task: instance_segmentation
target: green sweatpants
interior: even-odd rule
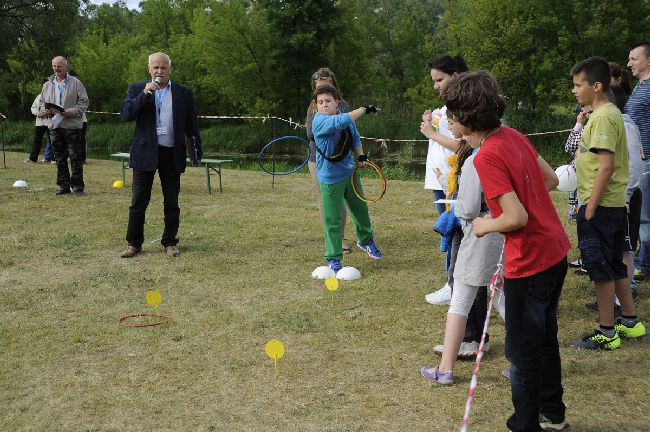
[[[341,260],[343,256],[341,230],[341,213],[346,201],[355,227],[359,243],[366,243],[373,239],[373,232],[369,215],[367,204],[356,195],[353,189],[350,178],[345,180],[334,184],[320,184],[324,219],[326,251],[324,258]],[[357,178],[357,183],[361,189],[361,183],[359,178]]]

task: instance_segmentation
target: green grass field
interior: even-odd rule
[[[55,166],[22,164],[24,153],[7,153],[7,169],[0,168],[0,226],[3,234],[0,257],[0,431],[454,431],[461,424],[473,363],[458,362],[455,372],[459,384],[438,388],[420,376],[419,367],[437,361],[429,350],[443,338],[446,307],[426,305],[424,295],[444,285],[443,254],[436,250],[440,240],[431,227],[434,216],[430,193],[419,182],[389,181],[387,195],[370,209],[377,241],[386,258],[376,262],[357,249],[344,260],[364,274],[361,280],[341,284],[334,301],[341,305],[360,299],[364,305],[352,311],[336,313],[319,310],[315,303],[328,295],[323,283],[310,277],[312,270],[323,263],[322,230],[310,177],[303,172],[276,180],[272,190],[270,176],[256,171],[223,170],[224,193],[206,194],[203,169],[190,169],[182,176],[180,258],[166,258],[159,243],[162,230],[162,199],[157,179],[148,213],[143,253],[130,261],[117,257],[124,250],[130,190],[110,187],[120,174],[118,162],[92,160],[85,166],[86,196],[55,196]],[[569,272],[560,305],[559,320],[567,414],[574,431],[649,431],[650,345],[646,342],[625,342],[616,352],[579,352],[568,348],[568,343],[594,328],[596,315],[583,306],[593,298],[588,279]],[[503,431],[511,410],[509,381],[500,374],[507,363],[503,355],[503,324],[495,313],[491,328],[491,350],[484,359],[472,413],[472,431]],[[144,295],[150,288],[162,291],[160,313],[172,316],[172,322],[159,328],[123,329],[116,323],[121,316],[150,311]],[[273,362],[264,353],[265,343],[274,337],[284,342],[286,350],[276,377]],[[553,199],[575,245],[575,224],[565,221],[566,194],[554,192]],[[650,300],[647,284],[639,286],[638,314],[647,318]],[[26,190],[11,187],[17,178],[30,182]],[[346,238],[356,239],[348,221]]]

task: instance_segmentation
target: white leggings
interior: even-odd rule
[[[455,279],[454,282],[451,301],[448,313],[449,314],[453,313],[467,317],[474,301],[479,287],[477,286],[467,285]]]
[[[455,279],[454,282],[451,301],[448,314],[454,313],[455,314],[461,315],[467,318],[470,310],[474,302],[479,287],[477,286],[467,285]],[[502,319],[505,320],[505,304],[503,296],[503,290],[495,292],[493,300],[493,305],[497,310]]]

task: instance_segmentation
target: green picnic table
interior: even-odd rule
[[[222,174],[221,165],[227,163],[233,162],[233,160],[211,159],[203,159],[199,162],[205,167],[206,183],[208,193],[211,194],[212,189],[211,186],[211,170],[217,173],[219,177],[219,189],[221,193],[223,191],[222,184]],[[110,155],[112,157],[120,159],[121,165],[121,174],[122,180],[126,185],[126,177],[125,172],[128,167],[129,169],[129,163],[130,153],[119,152]],[[189,157],[186,161],[190,162]]]

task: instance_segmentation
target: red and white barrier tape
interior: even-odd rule
[[[296,129],[299,127],[303,128],[307,127],[305,125],[294,121],[290,117],[288,120],[280,117],[268,115],[266,116],[225,116],[205,115],[201,115],[197,118],[204,119],[237,119],[260,120],[264,123],[268,120],[274,119],[285,122],[291,125]],[[410,142],[415,143],[417,142],[428,143],[429,139],[394,139],[369,137],[361,136],[362,139],[370,140],[380,144],[381,147],[387,148],[386,142]],[[569,132],[573,129],[567,129],[564,130],[524,134],[527,136],[537,136]],[[95,111],[86,111],[86,113],[97,114],[120,115],[120,113]]]
[[[483,331],[477,355],[474,369],[472,373],[472,377],[464,414],[463,421],[460,432],[467,432],[469,429],[469,419],[472,402],[473,402],[478,382],[478,376],[481,363],[484,353],[485,338],[488,332],[495,293],[498,290],[503,289],[503,254],[504,248],[502,248],[501,254],[497,268],[492,278],[490,285],[490,298],[487,310],[486,318],[484,324]]]

